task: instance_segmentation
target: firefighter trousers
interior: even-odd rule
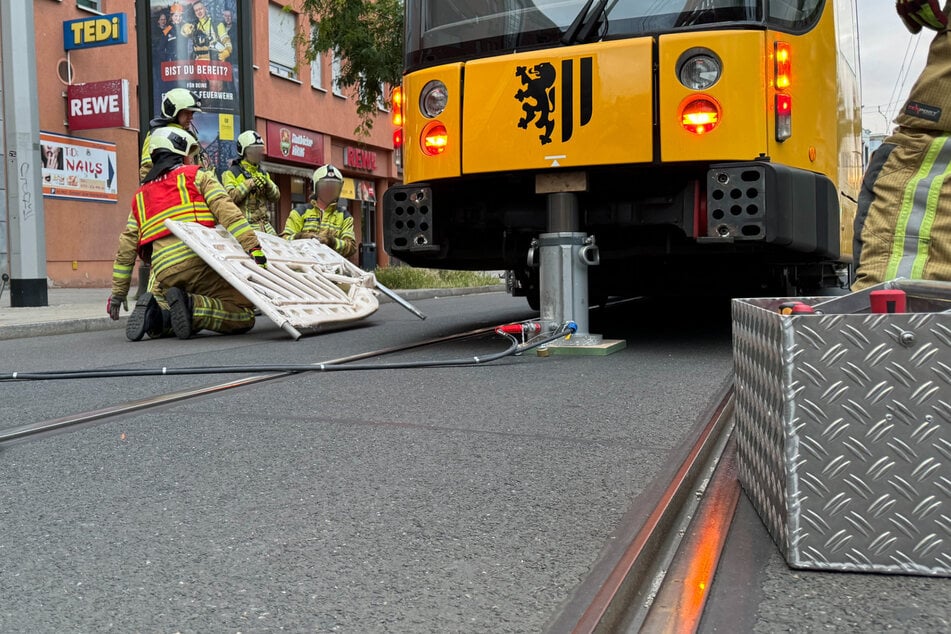
[[[858,290],[897,278],[922,279],[951,281],[951,134],[928,130],[900,128],[872,156],[863,181],[854,228],[855,241],[853,251],[857,267],[857,276],[852,288]]]
[[[207,264],[172,273],[160,275],[158,281],[162,290],[177,287],[187,292],[192,302],[192,319],[193,331],[197,333],[204,329],[223,334],[238,334],[246,332],[254,326],[255,320],[252,303],[248,300]]]

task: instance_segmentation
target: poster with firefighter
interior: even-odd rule
[[[152,60],[152,108],[157,117],[164,94],[174,88],[185,88],[195,93],[200,100],[202,112],[196,113],[193,122],[199,141],[206,152],[206,159],[219,173],[227,168],[237,153],[234,142],[241,125],[239,81],[240,37],[237,0],[150,0],[150,21],[149,42]]]

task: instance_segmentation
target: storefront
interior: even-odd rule
[[[357,233],[359,249],[359,265],[365,269],[372,269],[380,262],[382,237],[378,235],[382,222],[382,206],[380,200],[388,185],[386,167],[386,162],[391,160],[392,151],[359,145],[343,140],[332,142],[332,163],[339,166],[345,177],[345,183],[342,198],[346,199],[350,213],[354,216],[355,227],[359,226],[362,230]]]
[[[279,231],[283,230],[291,210],[307,208],[309,195],[312,190],[311,179],[314,169],[324,163],[324,134],[277,122],[258,119],[258,128],[265,140],[265,159],[261,166],[268,172],[281,191],[281,199],[270,205],[271,223]],[[264,131],[260,130],[263,123]]]

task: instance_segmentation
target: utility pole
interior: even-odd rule
[[[3,1],[0,5],[0,67],[2,71],[4,116],[3,123],[5,148],[6,202],[9,234],[11,307],[48,306],[44,211],[42,193],[37,84],[33,2]]]

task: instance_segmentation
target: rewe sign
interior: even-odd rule
[[[71,85],[67,87],[67,101],[66,106],[68,127],[71,131],[115,127],[127,127],[129,123],[128,81],[124,79]]]

